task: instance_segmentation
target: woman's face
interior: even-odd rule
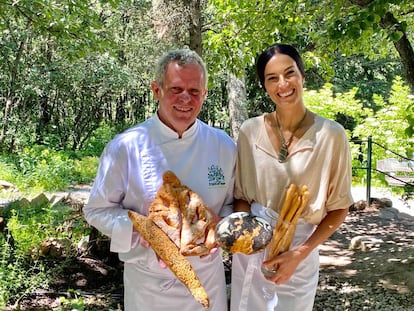
[[[290,56],[279,53],[273,56],[268,62],[265,67],[264,74],[264,86],[266,91],[274,103],[280,106],[302,103],[304,78],[301,73],[295,61]]]

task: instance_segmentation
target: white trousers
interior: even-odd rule
[[[276,285],[266,280],[261,271],[261,266],[264,259],[264,252],[251,255],[233,254],[232,265],[231,302],[230,310],[233,311],[302,311],[312,311],[318,282],[319,272],[319,252],[315,248],[306,259],[299,264],[295,273],[288,282],[282,285]],[[315,226],[305,222],[298,222],[291,248],[302,244],[311,235],[315,228]],[[269,219],[260,211],[252,207],[252,213],[258,216]]]
[[[124,263],[124,311],[163,311],[167,310],[188,311],[206,311],[200,303],[195,299],[184,285],[174,277],[162,277],[150,271],[141,268],[138,264],[132,263]],[[210,256],[200,259],[203,261],[210,261],[196,270],[198,277],[209,295],[210,301],[210,306],[209,311],[223,311],[227,310],[227,298],[223,265],[221,256]]]

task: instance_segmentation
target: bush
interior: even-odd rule
[[[33,193],[45,191],[50,191],[65,190],[70,184],[87,183],[91,183],[96,173],[99,158],[90,156],[81,158],[71,152],[57,151],[40,146],[36,146],[29,148],[25,148],[20,154],[3,156],[0,159],[0,179],[13,183],[21,192]]]
[[[23,296],[37,288],[47,288],[49,282],[45,267],[40,261],[36,260],[30,262],[30,265],[24,256],[15,253],[8,240],[7,241],[2,237],[0,237],[0,307],[4,307],[11,301],[16,301],[22,298]]]
[[[7,220],[7,237],[0,236],[0,308],[13,301],[17,301],[27,294],[38,288],[48,288],[51,276],[65,268],[66,260],[74,256],[75,245],[85,233],[85,222],[81,215],[73,215],[72,209],[65,206],[51,206],[50,204],[28,205],[26,200],[12,202],[0,211],[0,216]],[[60,243],[64,248],[61,256],[54,259],[44,255],[45,251],[43,246],[45,241],[64,241],[68,243]]]

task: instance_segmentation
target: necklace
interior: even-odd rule
[[[288,152],[288,148],[292,141],[293,137],[295,133],[300,127],[305,119],[307,115],[308,110],[306,109],[305,108],[305,113],[303,117],[299,122],[292,132],[289,138],[286,141],[282,133],[279,120],[277,114],[277,109],[275,112],[275,118],[277,131],[281,142],[281,147],[279,151],[278,157],[278,161],[281,163],[285,162],[289,153]]]

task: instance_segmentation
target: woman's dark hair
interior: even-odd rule
[[[257,60],[256,65],[256,73],[259,80],[262,88],[265,89],[264,84],[264,74],[265,68],[268,62],[274,55],[278,53],[287,55],[291,57],[296,63],[303,77],[305,76],[304,65],[303,61],[299,53],[293,46],[286,44],[276,43],[265,50],[260,54]]]

